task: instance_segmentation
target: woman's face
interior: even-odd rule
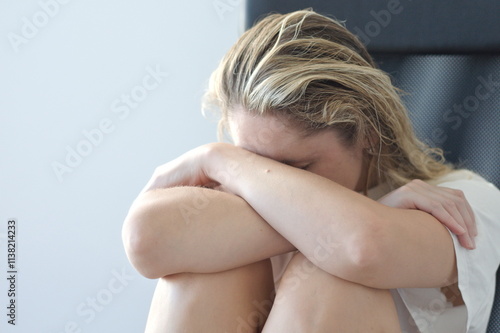
[[[289,165],[309,171],[329,179],[343,186],[356,191],[362,191],[365,185],[367,165],[364,157],[363,146],[345,147],[334,130],[322,130],[317,133],[305,137],[296,129],[277,117],[271,116],[255,116],[243,111],[234,111],[231,115],[229,121],[229,129],[235,145],[258,154]]]

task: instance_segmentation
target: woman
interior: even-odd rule
[[[405,109],[387,75],[377,69],[362,44],[339,23],[309,10],[269,16],[245,33],[227,54],[211,78],[207,99],[221,110],[220,128],[230,136],[234,144],[216,143],[201,146],[158,168],[131,208],[123,229],[125,247],[131,263],[147,278],[160,278],[148,319],[146,332],[383,332],[484,332],[492,302],[495,272],[500,260],[500,250],[495,241],[500,235],[500,191],[480,177],[468,171],[455,171],[443,162],[439,151],[427,148],[415,138]]]

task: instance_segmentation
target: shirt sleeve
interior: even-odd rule
[[[476,249],[468,250],[461,246],[456,236],[450,232],[453,239],[457,263],[459,288],[466,307],[467,317],[467,325],[466,332],[486,332],[488,322],[494,298],[496,272],[500,263],[500,191],[493,185],[478,177],[480,179],[466,180],[460,180],[442,183],[438,186],[459,189],[463,191],[474,212],[479,235],[475,239]]]
[[[456,236],[450,232],[453,241],[456,257],[458,276],[458,286],[465,305],[454,307],[446,298],[440,288],[405,288],[397,289],[397,295],[400,300],[400,322],[405,333],[447,333],[451,332],[462,333],[485,333],[490,315],[494,297],[496,272],[500,263],[500,191],[493,185],[469,171],[463,170],[450,174],[441,181],[433,184],[440,186],[462,190],[473,210],[478,230],[478,235],[475,239],[476,249],[468,250],[461,246]]]

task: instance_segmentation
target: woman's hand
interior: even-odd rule
[[[464,248],[475,249],[474,237],[477,236],[477,231],[473,212],[462,191],[448,188],[430,185],[421,180],[414,180],[409,183],[389,193],[378,200],[378,202],[390,207],[406,209],[417,209],[431,214],[451,231],[457,235],[460,243]]]
[[[193,149],[173,160],[156,168],[150,180],[141,193],[160,188],[167,188],[179,186],[201,186],[230,192],[224,185],[238,174],[240,164],[244,159],[241,154],[243,150],[227,143],[209,143]],[[231,157],[222,165],[211,163],[213,159],[213,154],[216,150],[220,153],[228,153]],[[244,151],[251,156],[255,155]]]
[[[151,178],[143,190],[142,193],[159,188],[168,188],[178,186],[206,186],[211,187],[212,180],[208,177],[205,169],[211,145],[214,144],[206,144],[193,149],[173,160],[156,168]]]

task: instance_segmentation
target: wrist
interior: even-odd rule
[[[205,169],[206,175],[211,179],[220,184],[234,193],[237,189],[236,186],[237,182],[236,181],[242,170],[242,158],[245,153],[250,153],[231,144],[225,143],[213,143],[208,145]]]

